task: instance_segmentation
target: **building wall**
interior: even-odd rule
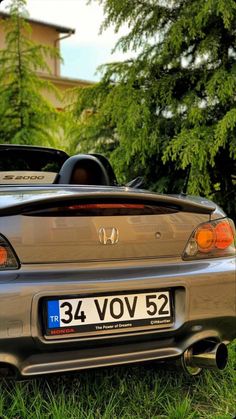
[[[41,25],[37,23],[31,22],[30,25],[32,30],[29,37],[35,42],[40,44],[54,48],[58,48],[59,53],[59,44],[58,40],[60,35],[56,29],[52,27],[44,25]],[[58,57],[50,57],[50,55],[46,55],[45,60],[49,68],[50,69],[50,73],[56,76],[60,76],[60,61]],[[4,19],[0,17],[0,48],[5,48],[5,34],[2,22]],[[43,72],[48,75],[49,71],[47,69]]]
[[[3,20],[0,15],[0,49],[3,49],[5,46],[5,35],[3,26],[2,22],[3,24]]]
[[[53,92],[44,89],[42,92],[46,99],[48,99],[50,103],[58,109],[63,109],[68,102],[64,101],[63,98],[65,97],[66,91],[75,87],[82,86],[91,85],[91,82],[87,82],[82,80],[76,79],[72,79],[60,76],[60,62],[59,58],[55,57],[51,57],[47,55],[44,60],[47,62],[50,71],[39,72],[40,77],[46,80],[51,82],[59,91],[59,97]],[[60,34],[56,28],[50,26],[43,23],[42,24],[30,21],[30,24],[32,31],[30,35],[31,39],[37,43],[52,47],[57,47],[59,52],[60,44],[59,40],[60,36],[66,36]],[[4,20],[0,15],[0,49],[5,48],[5,34],[3,28],[2,21]]]
[[[39,24],[32,23],[31,25],[32,29],[31,38],[33,41],[53,48],[57,48],[59,53],[59,44],[58,40],[60,36],[60,34],[53,28],[48,27],[39,25]],[[60,76],[60,62],[59,58],[55,57],[50,57],[48,54],[45,58],[45,59],[50,69],[51,74],[55,75],[56,76]],[[44,72],[48,73],[48,70]]]
[[[48,90],[43,90],[42,92],[45,97],[59,110],[61,110],[65,107],[70,104],[71,100],[71,96],[68,94],[69,90],[73,89],[76,87],[86,87],[94,84],[87,81],[67,78],[65,77],[56,77],[54,76],[41,74],[41,78],[42,78],[52,83],[56,88],[58,92],[59,96],[52,91]]]

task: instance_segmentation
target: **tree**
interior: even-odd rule
[[[117,32],[124,23],[128,28],[128,33],[119,40],[116,47],[125,52],[133,51],[136,56],[124,62],[108,64],[103,69],[103,77],[100,84],[80,91],[75,108],[75,113],[79,121],[81,137],[90,147],[92,140],[100,144],[100,138],[112,148],[111,157],[121,172],[136,174],[144,174],[148,182],[154,189],[163,191],[178,190],[176,183],[186,170],[191,167],[188,190],[192,194],[202,194],[216,199],[231,214],[235,213],[236,198],[235,192],[236,122],[236,2],[232,0],[159,0],[99,0],[104,7],[105,17],[102,29],[114,25]],[[86,107],[91,110],[89,117],[84,119],[80,117]]]
[[[57,114],[55,110],[41,94],[42,89],[54,89],[51,84],[43,80],[37,75],[37,71],[49,70],[45,60],[45,54],[55,55],[59,53],[56,50],[42,45],[37,44],[30,39],[31,28],[26,20],[27,14],[25,8],[26,0],[12,0],[10,6],[10,17],[5,20],[4,25],[6,37],[6,45],[4,49],[0,51],[0,141],[8,143],[37,144],[46,145],[52,143],[52,134],[53,130],[56,125]]]

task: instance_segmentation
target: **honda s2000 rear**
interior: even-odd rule
[[[202,368],[224,368],[227,363],[227,344],[236,337],[236,314],[235,233],[234,224],[217,205],[204,199],[181,195],[163,195],[133,188],[117,186],[114,174],[108,162],[100,155],[81,155],[70,157],[56,150],[14,146],[1,146],[0,175],[0,368],[14,370],[24,377],[110,365],[152,360],[181,359],[183,367],[189,374],[198,374]]]

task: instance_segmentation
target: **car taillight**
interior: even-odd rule
[[[0,235],[0,270],[14,269],[18,269],[19,267],[19,262],[16,255],[15,255],[14,251],[10,245],[6,238]]]
[[[79,204],[68,206],[67,208],[71,210],[78,210],[97,209],[144,209],[144,204],[137,204],[127,203],[129,204],[123,203],[92,203],[90,204]]]
[[[195,231],[192,234],[188,242],[183,255],[183,260],[194,259],[200,259],[208,257],[220,257],[224,255],[235,255],[235,229],[233,221],[229,219],[221,219],[199,225]]]
[[[231,245],[233,243],[234,239],[234,234],[233,229],[230,224],[226,221],[223,221],[216,225],[215,229],[216,235],[216,239],[215,244],[216,248],[221,249],[225,249]]]

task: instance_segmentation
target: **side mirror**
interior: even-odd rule
[[[143,187],[144,185],[144,178],[139,176],[139,177],[136,178],[132,180],[125,185],[127,187],[134,188],[138,188],[136,189]]]

